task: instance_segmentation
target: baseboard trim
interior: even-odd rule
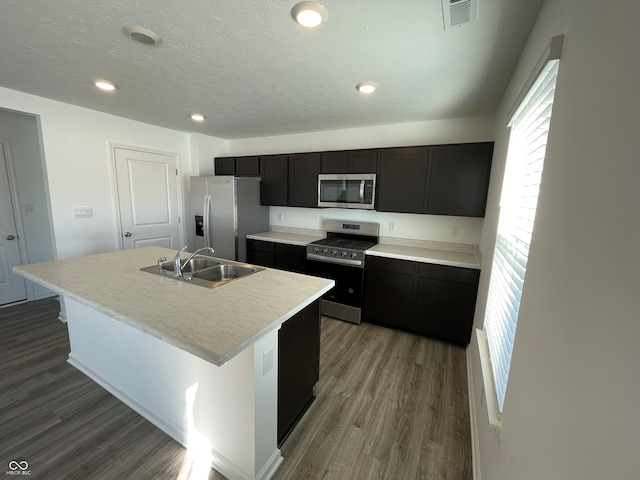
[[[276,472],[282,462],[283,462],[284,458],[282,457],[280,449],[276,449],[271,456],[264,466],[257,475],[256,480],[267,480],[271,479]]]
[[[469,407],[471,434],[472,466],[473,480],[482,480],[480,460],[478,423],[475,395],[473,385],[473,374],[471,356],[471,349],[467,347],[466,351],[467,371],[468,389]]]
[[[158,414],[154,413],[136,399],[126,393],[106,379],[93,369],[85,364],[71,352],[68,357],[67,362],[113,395],[119,400],[186,448],[187,448],[187,432],[180,426]],[[268,480],[273,476],[283,460],[280,450],[276,448],[269,460],[255,477],[240,469],[225,457],[212,448],[212,468],[231,480]]]

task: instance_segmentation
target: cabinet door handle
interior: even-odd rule
[[[13,235],[7,235],[6,238],[8,240],[14,240],[16,237]]]
[[[132,235],[132,233],[130,232],[125,232],[124,235],[126,237],[131,237]]]

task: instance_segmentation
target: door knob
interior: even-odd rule
[[[131,237],[132,235],[132,233],[130,232],[125,232],[124,235],[126,237]]]
[[[6,238],[8,240],[14,240],[16,237],[13,235],[7,235]]]

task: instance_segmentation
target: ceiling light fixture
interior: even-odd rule
[[[204,115],[195,113],[188,116],[194,121],[197,122],[202,122],[204,121],[206,117]]]
[[[94,85],[101,90],[111,92],[116,90],[117,86],[114,84],[108,81],[104,80],[96,80],[95,82],[94,80]]]
[[[122,30],[125,35],[133,40],[143,44],[152,46],[162,44],[162,40],[159,35],[152,31],[144,27],[137,25],[126,25]]]
[[[362,82],[356,85],[356,89],[360,92],[364,94],[368,94],[373,93],[376,89],[377,85],[375,83],[371,82]]]
[[[310,28],[316,27],[326,20],[328,16],[328,11],[324,6],[312,1],[304,1],[297,4],[292,8],[291,13],[293,19],[302,26]]]

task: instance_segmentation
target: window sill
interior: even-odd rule
[[[482,371],[486,404],[489,424],[494,428],[501,429],[501,414],[498,407],[495,385],[493,378],[492,369],[490,361],[487,337],[485,331],[481,329],[476,329],[476,334]]]

